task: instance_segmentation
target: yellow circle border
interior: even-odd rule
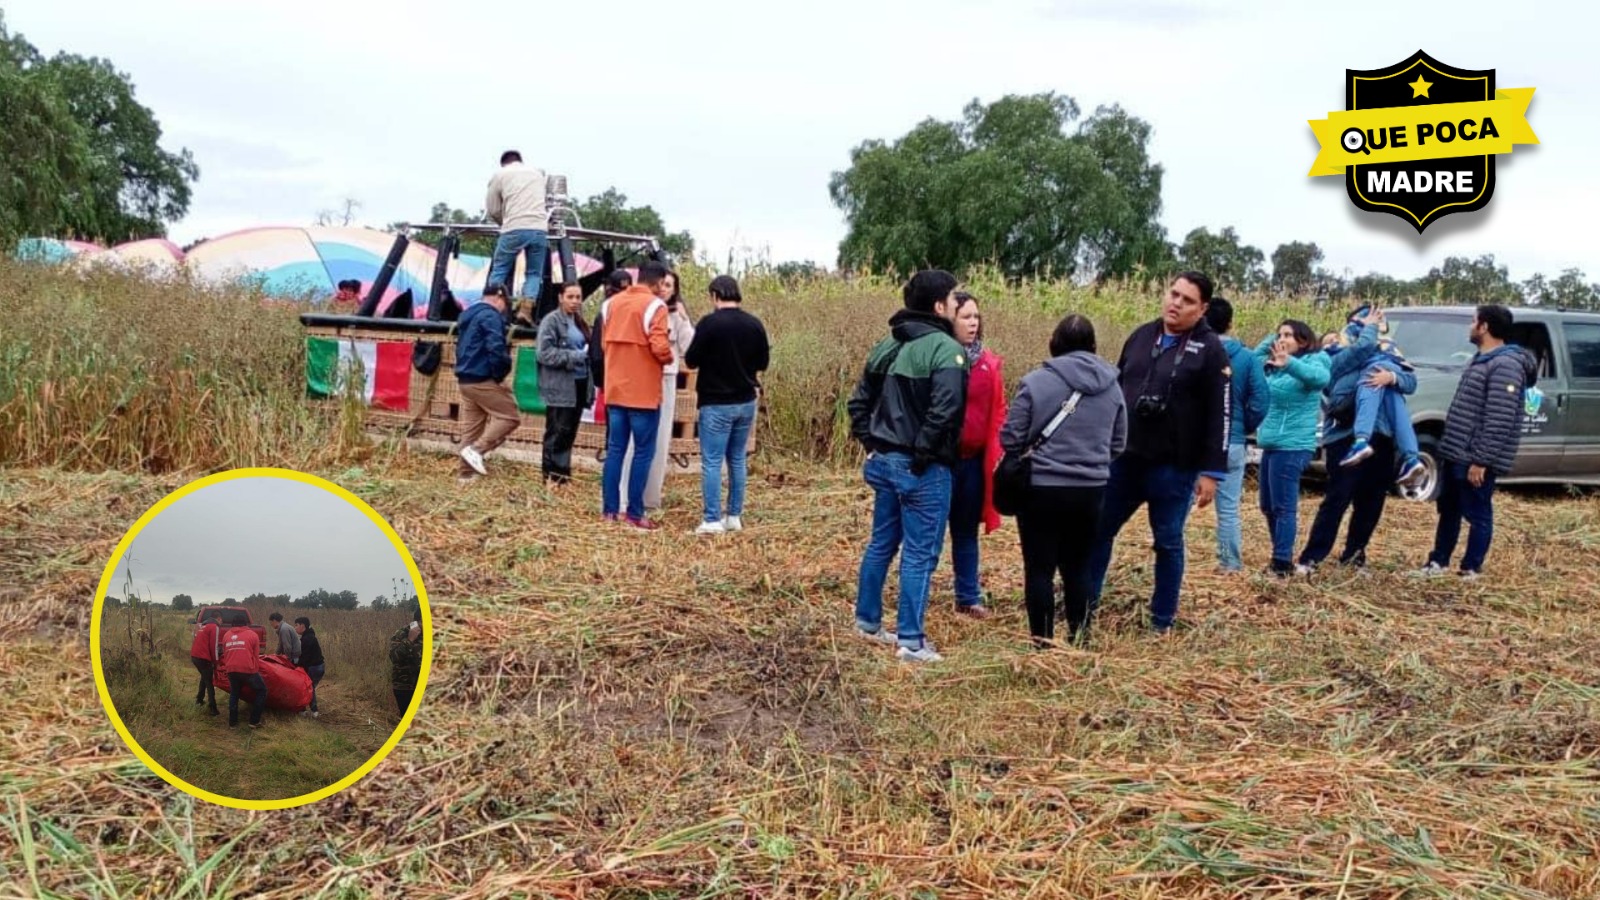
[[[198,799],[231,808],[251,810],[273,810],[293,808],[325,799],[354,784],[383,762],[407,732],[423,698],[431,667],[434,637],[428,598],[416,562],[397,533],[370,505],[346,489],[324,479],[295,470],[269,467],[250,467],[219,472],[190,482],[167,495],[143,514],[119,541],[102,575],[93,604],[90,642],[95,683],[99,698],[119,736],[142,762],[169,784]],[[335,783],[308,794],[276,800],[246,800],[215,794],[188,783],[158,764],[132,736],[116,710],[107,689],[101,655],[101,625],[104,602],[119,563],[138,534],[166,508],[191,493],[222,482],[251,477],[282,478],[318,487],[340,498],[358,510],[382,531],[402,558],[419,601],[426,640],[417,688],[404,715],[383,746],[358,768]]]

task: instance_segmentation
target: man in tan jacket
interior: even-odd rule
[[[526,255],[525,277],[522,296],[537,301],[541,291],[549,252],[548,238],[547,179],[544,170],[524,165],[519,151],[509,150],[502,154],[501,167],[489,181],[485,209],[487,217],[501,226],[486,283],[511,286],[518,252]]]

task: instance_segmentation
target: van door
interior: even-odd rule
[[[1559,404],[1556,397],[1567,397],[1566,363],[1557,351],[1557,343],[1546,320],[1515,322],[1510,341],[1534,354],[1538,362],[1538,387],[1543,397],[1536,403],[1525,403],[1518,454],[1508,477],[1549,478],[1560,474],[1565,463],[1570,421],[1565,399]]]
[[[1569,376],[1563,390],[1552,399],[1548,390],[1546,401],[1561,409],[1566,421],[1562,472],[1568,475],[1600,476],[1600,321],[1565,321],[1561,326],[1569,368]]]

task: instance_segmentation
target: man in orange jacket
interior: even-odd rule
[[[644,519],[644,492],[655,450],[663,393],[663,370],[674,358],[668,331],[669,312],[665,302],[657,296],[657,288],[668,275],[667,267],[653,260],[640,266],[638,282],[606,301],[602,308],[607,438],[602,483],[604,520],[618,521],[623,463],[631,439],[633,449],[625,519],[632,528],[654,530],[658,524]]]
[[[254,694],[249,724],[254,728],[260,728],[267,697],[267,687],[260,673],[259,659],[260,649],[259,639],[253,630],[248,627],[236,627],[227,631],[223,640],[223,655],[222,662],[230,683],[229,704],[229,727],[237,726],[239,698],[244,687],[248,685]]]

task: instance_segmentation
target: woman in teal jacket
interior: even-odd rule
[[[1260,505],[1273,540],[1271,573],[1284,578],[1293,572],[1292,556],[1296,542],[1298,502],[1301,478],[1317,447],[1322,394],[1331,379],[1330,358],[1319,347],[1317,336],[1308,324],[1298,320],[1285,320],[1274,333],[1264,338],[1254,351],[1263,361],[1270,395],[1269,412],[1257,431],[1257,442],[1263,453],[1259,469]]]

